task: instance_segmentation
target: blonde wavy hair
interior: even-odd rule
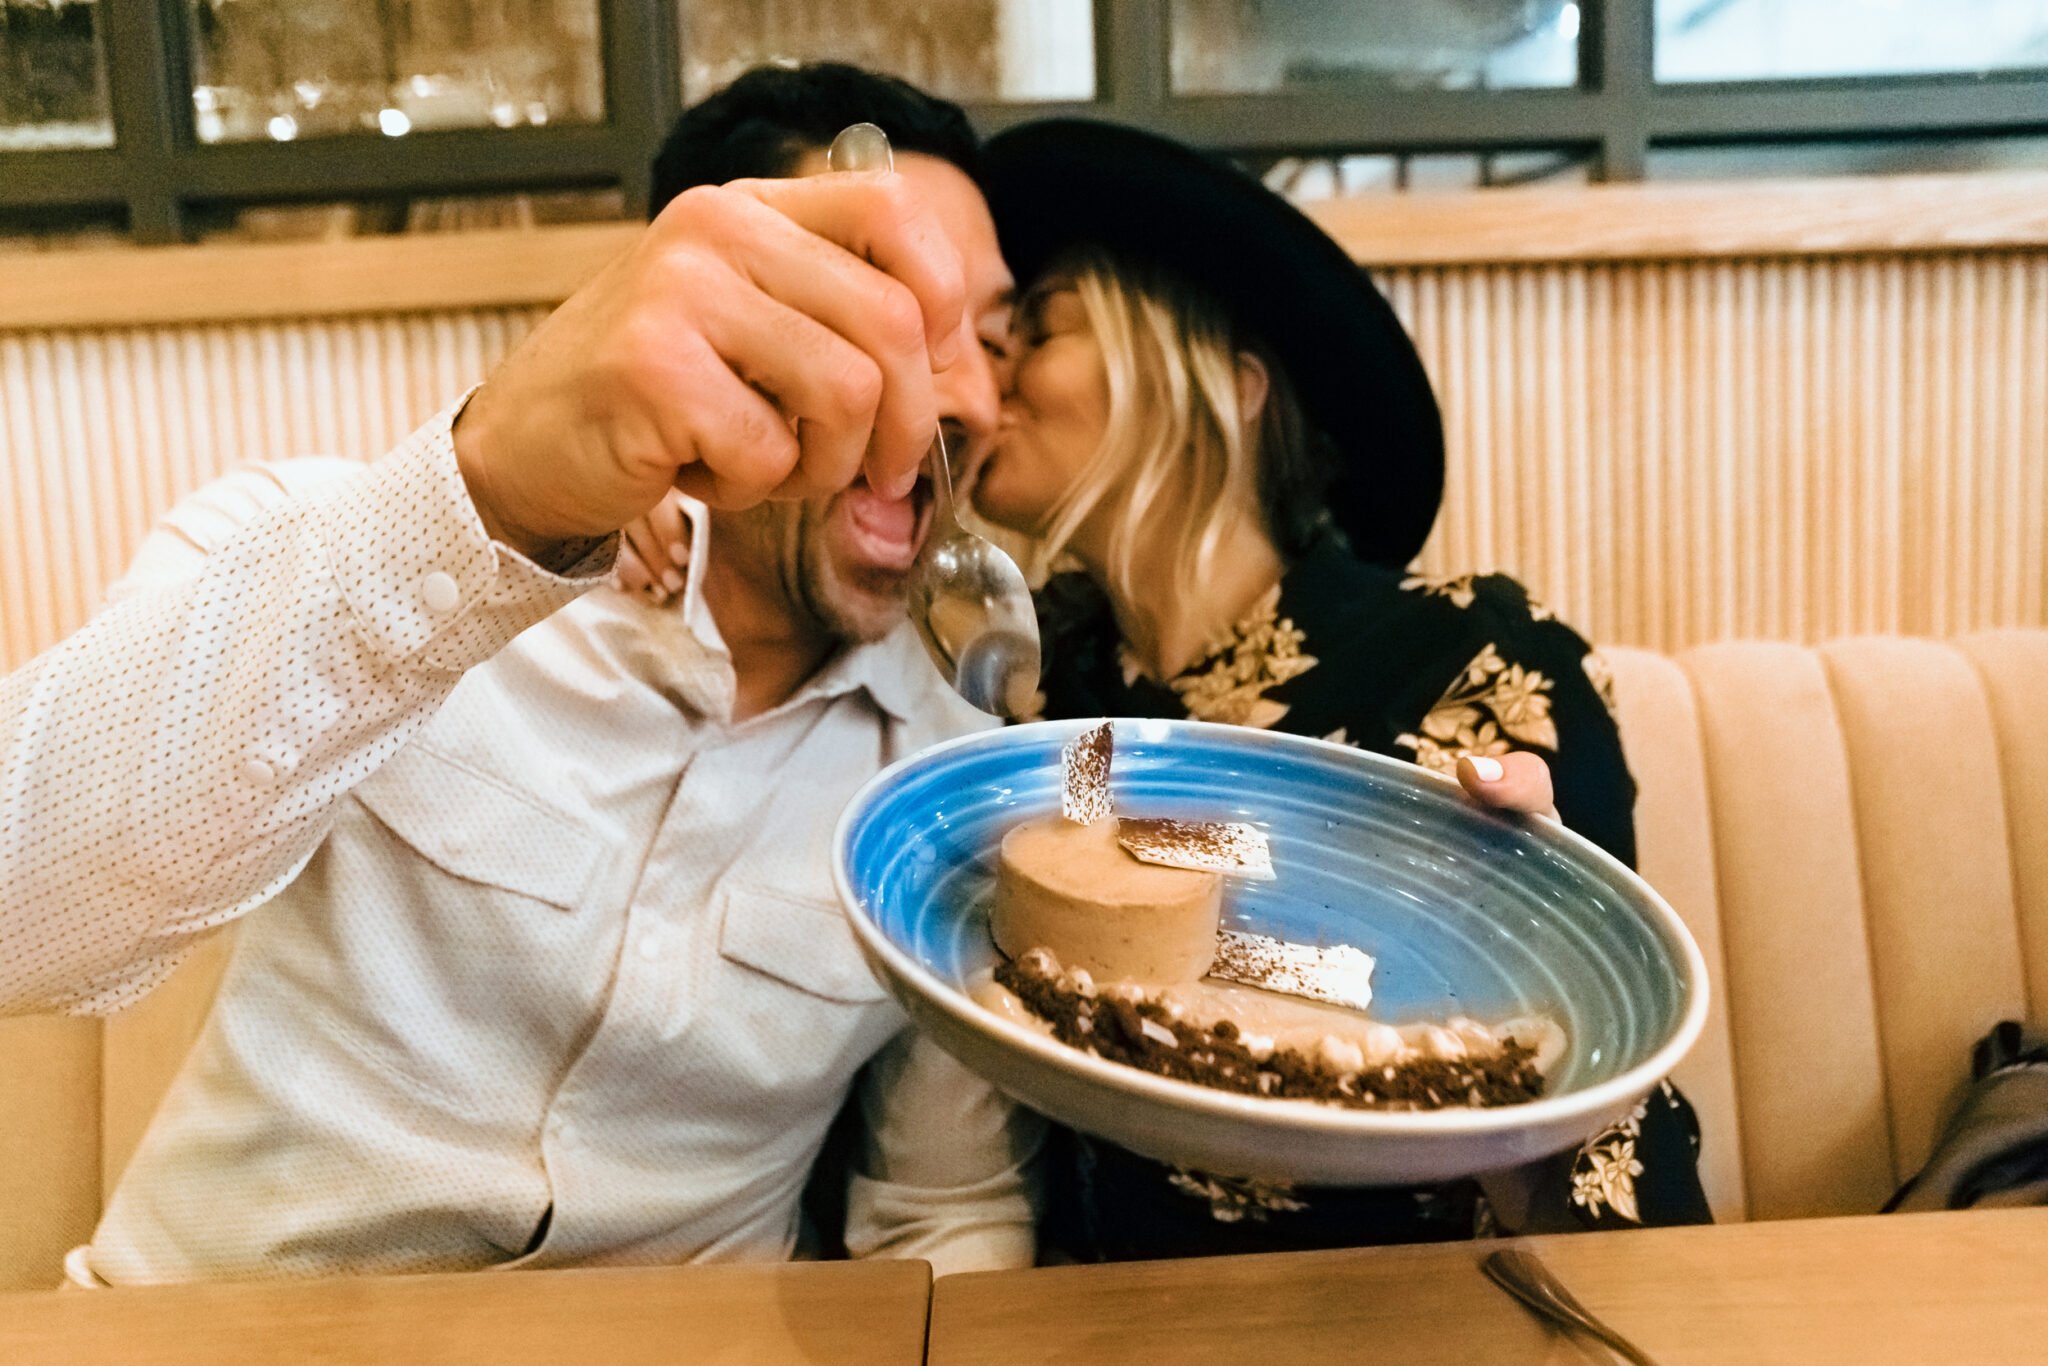
[[[1162,557],[1176,584],[1191,585],[1205,579],[1236,521],[1255,516],[1285,555],[1306,538],[1299,507],[1275,509],[1275,496],[1302,483],[1296,474],[1312,460],[1305,423],[1284,372],[1259,350],[1240,341],[1219,306],[1177,278],[1085,251],[1066,259],[1047,276],[1074,288],[1105,362],[1109,412],[1104,435],[1072,485],[1049,512],[1035,546],[1037,576],[1050,571],[1084,523],[1106,512],[1109,585],[1128,602],[1144,602],[1136,580],[1142,564],[1157,573]],[[1267,374],[1267,392],[1255,421],[1247,421],[1239,379],[1240,356],[1257,355]],[[1323,520],[1319,498],[1306,521]]]

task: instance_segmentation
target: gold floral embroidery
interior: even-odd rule
[[[1553,681],[1538,671],[1507,663],[1490,642],[1471,662],[1424,719],[1419,732],[1397,735],[1395,744],[1414,750],[1416,762],[1439,773],[1452,774],[1458,759],[1468,755],[1495,756],[1506,753],[1516,744],[1555,751],[1559,740],[1551,711]]]
[[[1584,671],[1610,716],[1618,720],[1618,704],[1615,692],[1614,678],[1610,665],[1599,652],[1589,650],[1582,662]]]
[[[1470,573],[1454,577],[1434,578],[1423,575],[1412,575],[1402,581],[1400,588],[1405,591],[1421,591],[1429,595],[1445,597],[1461,610],[1471,607],[1476,600],[1474,585],[1475,576]]]
[[[1197,666],[1170,684],[1193,719],[1269,729],[1286,715],[1289,707],[1265,697],[1269,691],[1315,667],[1317,659],[1301,651],[1305,636],[1290,619],[1278,617],[1279,588],[1276,584],[1251,614],[1241,622],[1209,653],[1207,667]]]
[[[1169,1178],[1171,1185],[1186,1194],[1209,1201],[1211,1217],[1222,1223],[1236,1223],[1249,1219],[1254,1222],[1265,1222],[1272,1212],[1295,1212],[1308,1208],[1305,1203],[1291,1196],[1292,1187],[1283,1183],[1268,1183],[1255,1180],[1217,1177],[1177,1167]]]
[[[1615,1215],[1632,1223],[1641,1223],[1635,1181],[1645,1170],[1635,1151],[1647,1113],[1647,1102],[1639,1102],[1625,1118],[1608,1127],[1582,1147],[1572,1169],[1573,1203],[1584,1207],[1590,1216],[1599,1217],[1604,1206],[1612,1209]]]

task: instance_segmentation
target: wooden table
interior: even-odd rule
[[[931,1278],[924,1262],[851,1263],[505,1272],[11,1294],[0,1294],[0,1362],[8,1366],[303,1366],[453,1366],[572,1366],[576,1363],[634,1366],[638,1363],[816,1363],[820,1366],[917,1366],[922,1362]]]
[[[1536,1251],[1582,1302],[1666,1366],[1687,1363],[2030,1363],[2048,1362],[2048,1209],[1796,1221],[1520,1240]],[[1079,1267],[948,1277],[934,1288],[929,1366],[1102,1366],[1158,1362],[1181,1366],[1287,1366],[1293,1363],[1575,1363],[1606,1360],[1550,1333],[1477,1270],[1487,1244],[1456,1245]]]

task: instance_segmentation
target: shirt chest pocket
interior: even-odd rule
[[[571,816],[496,777],[416,742],[355,789],[355,797],[383,826],[428,863],[464,881],[517,894],[569,913],[580,909],[588,899],[604,860],[606,843]]]
[[[719,892],[719,951],[722,959],[821,1000],[859,1006],[883,1001],[888,994],[867,966],[839,909],[830,903],[778,889],[743,882],[726,884]]]
[[[833,1110],[855,1071],[903,1022],[867,966],[838,909],[829,903],[782,889],[729,881],[716,894],[719,951],[711,971],[712,991],[696,1027],[705,1046],[688,1051],[693,1078],[716,1093],[742,1089],[756,1118],[773,1130],[813,1136]]]
[[[529,1083],[570,1058],[604,998],[616,949],[616,926],[592,912],[608,859],[605,839],[569,814],[475,765],[415,742],[356,787],[310,876],[322,881],[306,900],[301,934],[268,937],[296,966],[278,975],[326,993],[334,1039],[433,1111],[519,1124],[533,1103]]]

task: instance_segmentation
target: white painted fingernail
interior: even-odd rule
[[[664,573],[662,581],[670,593],[679,592],[683,589],[685,581],[682,575],[677,571],[672,569]]]
[[[1503,765],[1495,758],[1480,756],[1470,758],[1475,773],[1481,782],[1490,783],[1498,781],[1505,775]]]
[[[680,542],[676,542],[669,545],[668,550],[669,557],[676,566],[682,567],[687,565],[689,557],[688,548]]]

